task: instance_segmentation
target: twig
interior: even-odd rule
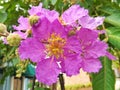
[[[63,74],[59,74],[59,79],[61,90],[65,90],[64,81]]]
[[[8,35],[5,35],[1,33],[0,32],[0,36],[8,37],[6,36]]]
[[[34,90],[35,83],[36,77],[34,75],[33,79],[32,90]]]

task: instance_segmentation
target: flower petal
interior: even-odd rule
[[[106,54],[107,57],[112,60],[116,60],[116,57],[112,55],[112,54],[107,51]]]
[[[105,42],[97,40],[98,41],[93,42],[91,46],[90,44],[87,48],[86,46],[86,50],[87,54],[86,52],[86,57],[89,57],[98,58],[102,56],[105,56],[107,51],[106,51],[108,47],[108,46]]]
[[[29,23],[28,18],[26,18],[22,16],[18,19],[19,26],[18,24],[18,26],[14,25],[13,26],[14,29],[17,30],[27,30],[31,28],[30,24]]]
[[[42,11],[42,15],[48,19],[51,23],[57,19],[58,19],[59,15],[59,13],[57,11],[53,10],[51,10],[51,11],[47,9],[43,9]]]
[[[77,33],[79,38],[82,42],[82,43],[92,41],[96,41],[96,40],[98,37],[98,32],[96,32],[96,31],[85,28],[81,28]]]
[[[82,51],[81,46],[81,45],[79,41],[76,36],[72,36],[68,38],[67,41],[65,48],[66,48],[72,51],[77,53],[81,53],[81,49]]]
[[[42,39],[47,39],[49,37],[51,28],[51,24],[48,20],[47,18],[43,18],[39,20],[37,24],[33,25],[32,30],[33,34],[33,38],[34,37]]]
[[[99,59],[94,58],[90,58],[88,59],[83,59],[82,63],[81,64],[82,69],[87,72],[90,73],[94,72],[95,73],[99,72],[99,71],[102,67],[102,65]]]
[[[88,14],[88,10],[85,9],[80,7],[79,5],[74,5],[72,6],[68,9],[62,14],[62,18],[64,22],[70,24],[74,22],[76,22],[76,20],[77,20],[84,16]]]
[[[56,62],[51,60],[51,58],[47,59],[44,59],[37,64],[36,73],[36,77],[38,80],[38,81],[48,85],[50,85],[58,81],[57,80],[57,79],[60,72],[60,70]]]
[[[61,62],[62,69],[64,73],[66,73],[67,76],[70,76],[79,74],[79,71],[81,66],[80,65],[81,61],[80,57],[77,57],[80,55],[74,54],[70,54],[72,55],[67,54],[69,55],[65,55],[65,59]]]
[[[45,47],[37,40],[34,38],[29,38],[23,41],[22,42],[19,48],[19,54],[21,59],[29,59],[34,62],[37,62],[41,60],[42,57],[43,59],[45,55],[44,51]]]
[[[36,15],[40,13],[41,13],[42,9],[42,3],[41,3],[37,6],[31,6],[33,7],[29,10],[28,11],[29,14],[32,15]]]
[[[84,28],[92,29],[96,29],[98,26],[103,24],[104,18],[105,17],[96,17],[94,18],[89,16],[85,16],[81,18],[80,18],[78,22],[79,22],[80,25]]]

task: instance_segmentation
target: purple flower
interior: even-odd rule
[[[64,12],[61,16],[62,19],[64,23],[68,25],[68,24],[73,25],[71,24],[77,23],[75,22],[84,16],[88,15],[88,10],[85,9],[80,7],[79,5],[72,5],[71,7]]]
[[[34,25],[32,29],[33,31],[33,37],[27,39],[22,42],[19,48],[19,52],[21,60],[22,59],[29,59],[32,61],[37,63],[36,74],[37,79],[41,82],[46,84],[51,85],[51,84],[56,82],[57,80],[57,76],[61,73],[59,72],[63,72],[65,73],[69,76],[74,75],[79,73],[80,65],[79,54],[75,54],[76,51],[78,47],[72,48],[70,48],[72,44],[72,42],[75,43],[74,39],[70,38],[71,40],[71,44],[67,45],[68,44],[70,40],[68,40],[67,35],[67,34],[64,27],[60,24],[58,20],[56,20],[52,23],[50,23],[48,19],[44,18],[43,19],[39,19],[41,20],[36,24]],[[77,43],[76,44],[77,46]]]
[[[87,15],[83,17],[78,20],[78,23],[82,26],[80,27],[91,29],[96,29],[98,26],[103,24],[104,18],[105,17],[94,17],[96,18],[91,17],[88,15]]]
[[[96,31],[84,28],[82,28],[76,33],[77,35],[73,38],[77,38],[75,40],[77,41],[78,39],[79,43],[80,44],[75,44],[77,48],[80,47],[80,49],[77,49],[80,51],[75,52],[79,54],[79,59],[81,60],[80,64],[82,65],[80,65],[83,70],[90,73],[93,72],[95,73],[99,71],[102,67],[101,63],[99,59],[99,57],[108,55],[109,57],[113,59],[114,58],[111,54],[111,57],[109,53],[109,56],[108,53],[107,49],[108,47],[106,43],[102,41],[101,42],[98,38],[98,32],[96,32]]]
[[[18,26],[14,25],[13,26],[14,29],[20,31],[22,30],[25,31],[32,28],[30,27],[32,26],[30,26],[28,18],[26,18],[22,16],[18,19],[19,26],[18,24]]]

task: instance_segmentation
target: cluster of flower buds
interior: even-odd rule
[[[68,76],[76,75],[79,74],[80,69],[82,69],[87,72],[90,73],[97,73],[102,67],[101,61],[98,59],[102,56],[106,56],[111,59],[115,59],[116,58],[107,51],[108,47],[107,43],[104,42],[99,39],[99,31],[101,30],[96,30],[98,26],[103,24],[104,18],[105,17],[93,17],[89,16],[89,14],[88,10],[83,8],[78,5],[73,5],[63,12],[61,17],[57,11],[48,9],[42,8],[42,4],[40,2],[39,6],[33,6],[28,12],[30,16],[29,17],[25,17],[21,16],[18,20],[19,26],[13,25],[13,27],[16,31],[12,34],[9,34],[7,38],[8,43],[12,46],[19,45],[19,47],[18,52],[21,59],[24,60],[30,59],[31,61],[36,63],[36,77],[38,81],[48,85],[50,85],[56,82],[59,74],[64,73]]]

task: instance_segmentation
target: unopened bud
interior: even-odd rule
[[[31,36],[32,34],[32,29],[31,31],[30,29],[26,31],[27,36]]]
[[[21,38],[19,34],[12,33],[8,35],[7,40],[8,44],[11,46],[18,46],[20,44]]]
[[[0,33],[2,33],[2,34],[6,32],[7,30],[7,29],[6,25],[5,25],[1,23],[0,24]]]
[[[29,17],[29,22],[31,26],[37,23],[39,19],[39,16],[35,15],[33,15]]]
[[[76,31],[75,30],[71,30],[68,32],[68,36],[72,36],[76,34]]]

